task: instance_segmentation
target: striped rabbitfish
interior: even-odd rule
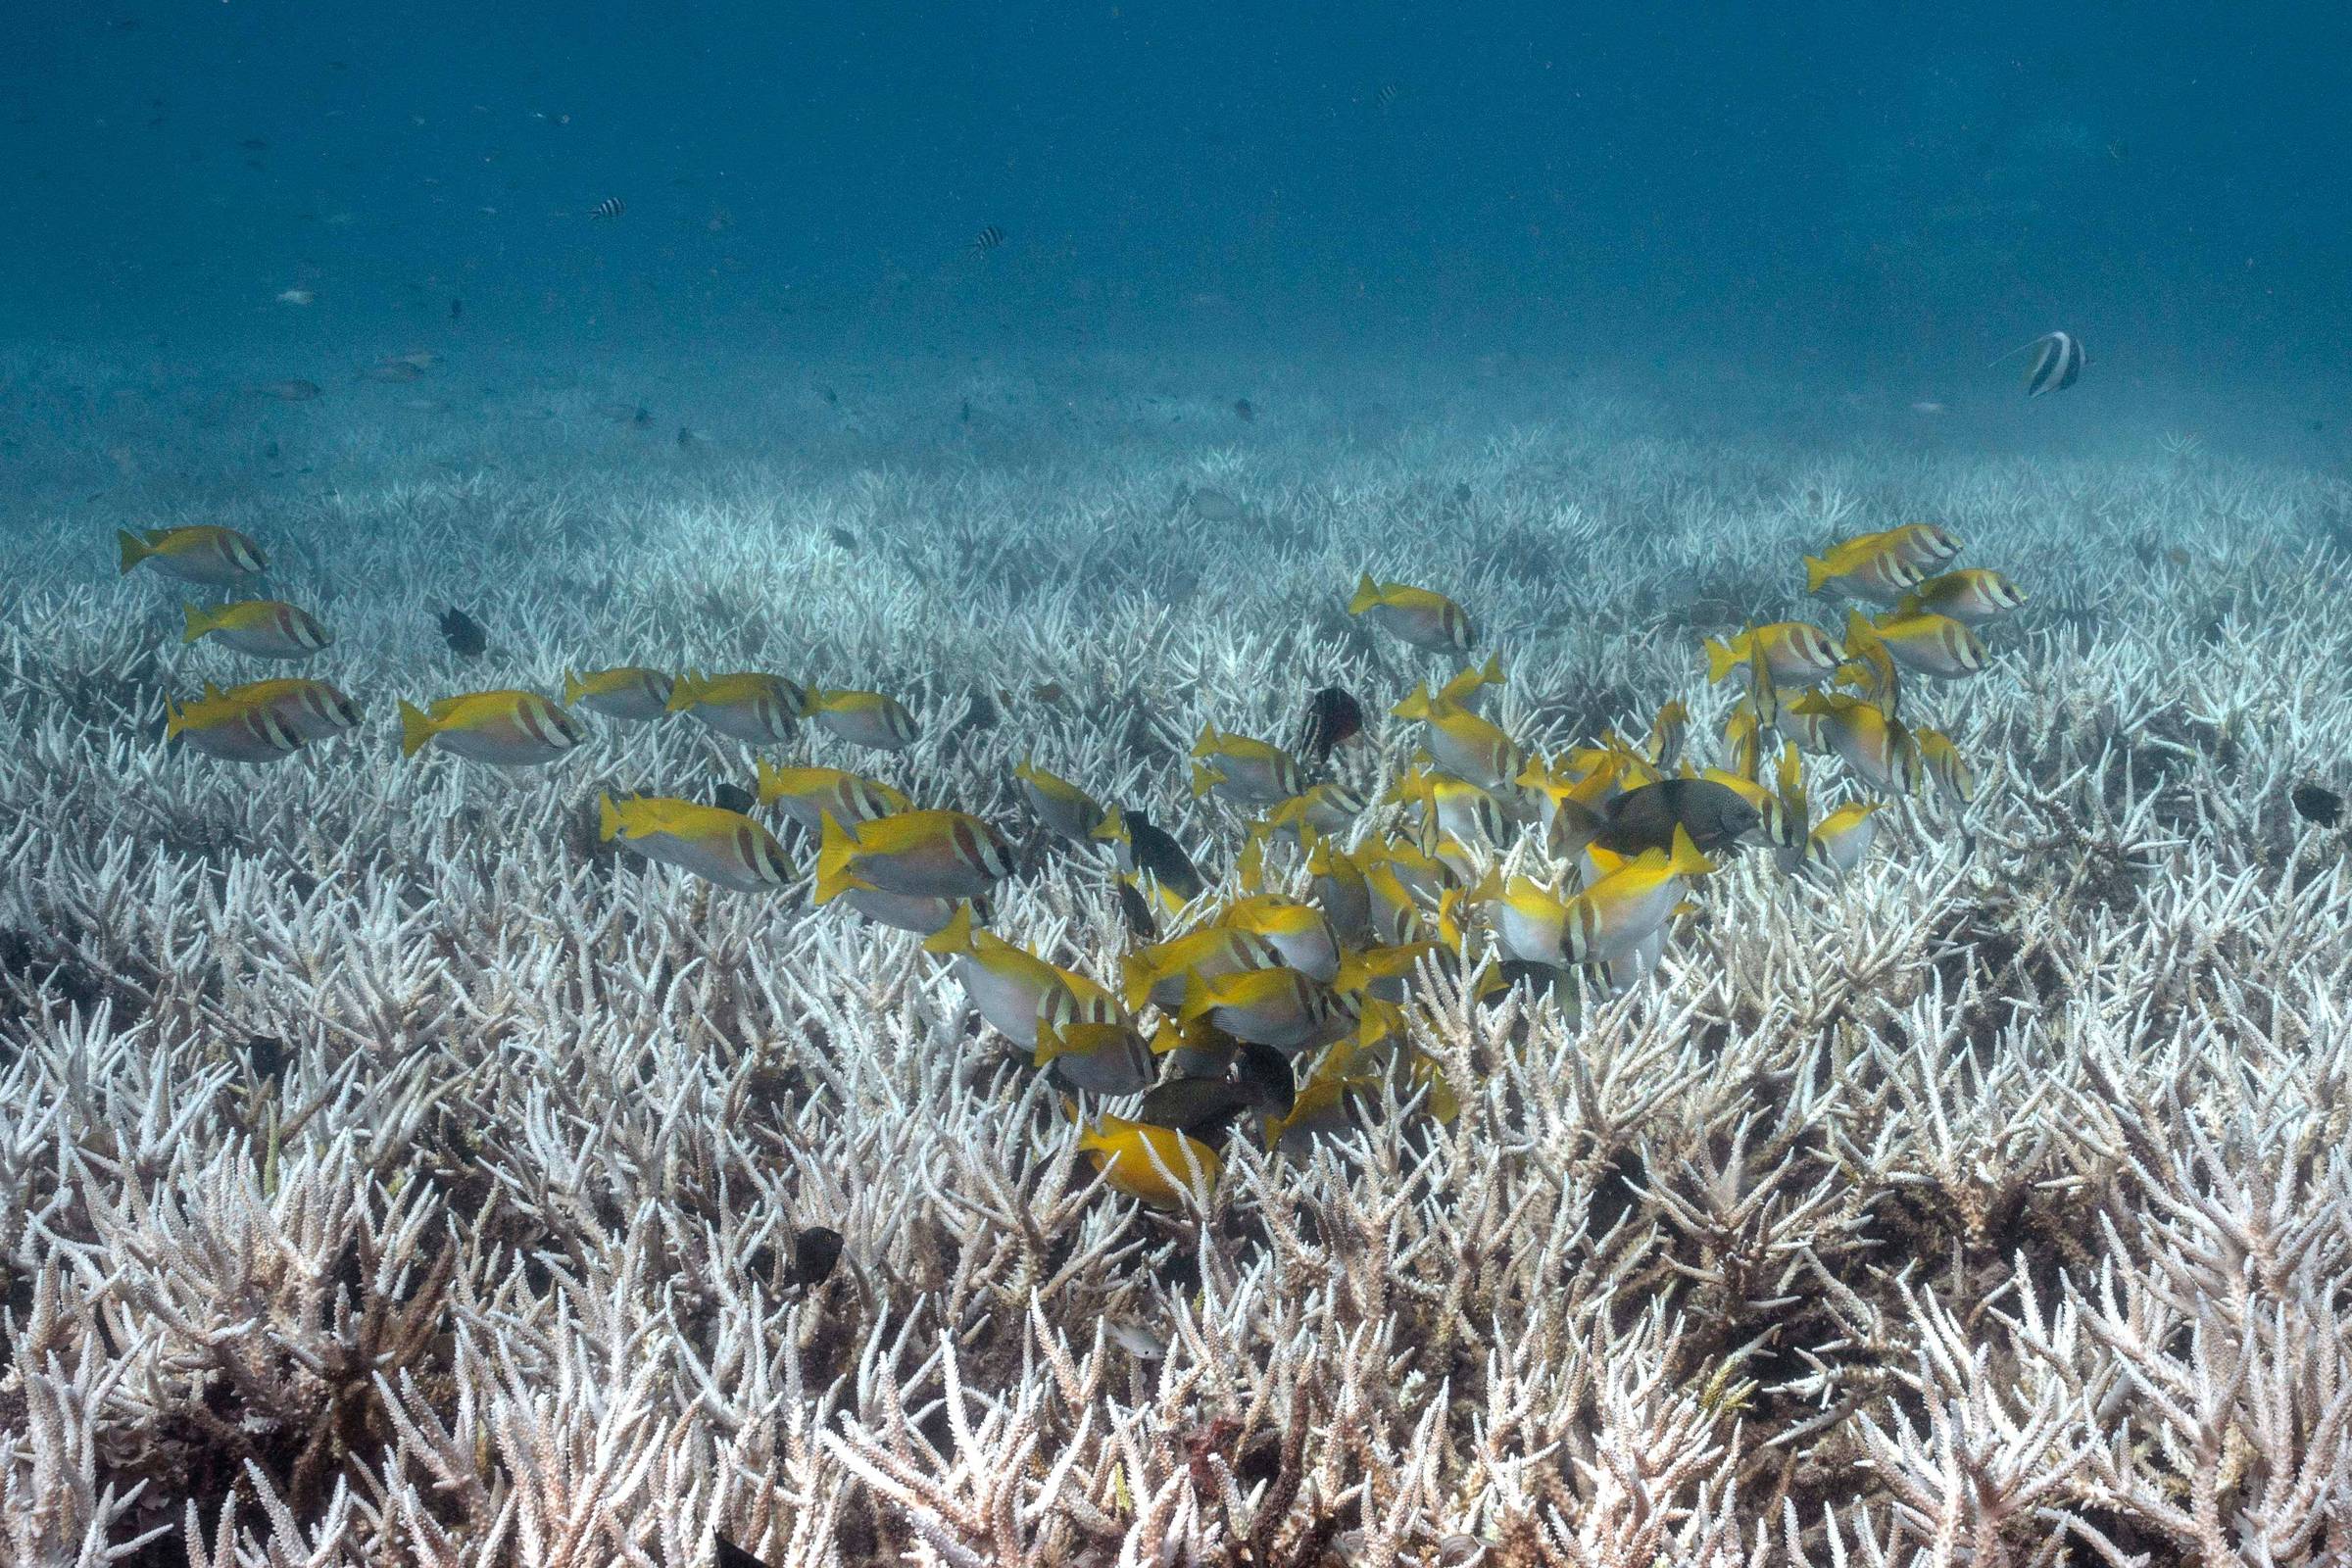
[[[1012,771],[1031,809],[1050,830],[1067,840],[1081,844],[1092,842],[1106,816],[1102,806],[1082,788],[1035,764],[1034,760],[1026,757]]]
[[[821,832],[822,818],[829,813],[845,824],[854,825],[910,809],[910,800],[893,787],[847,770],[821,766],[778,767],[761,760],[757,766],[757,803],[762,807],[780,805],[787,817],[812,835]]]
[[[1009,850],[994,830],[981,819],[954,810],[916,808],[846,826],[828,812],[821,819],[815,898],[821,904],[856,889],[943,898],[976,898],[1011,872]]]
[[[842,689],[812,690],[806,695],[805,711],[811,721],[843,741],[874,749],[894,751],[906,749],[919,737],[919,727],[913,717],[898,700],[879,692]]]
[[[947,924],[922,943],[925,952],[951,958],[958,982],[979,1016],[1025,1051],[1036,1051],[1041,1010],[1050,995],[1061,984],[1059,970],[1023,949],[975,926],[971,905],[960,903]]]
[[[1138,1094],[1152,1085],[1155,1067],[1150,1047],[1114,997],[1095,981],[1069,970],[1055,969],[1056,982],[1040,1002],[1035,1027],[1034,1063],[1073,1090],[1115,1096]]]
[[[1141,1008],[1147,1001],[1173,1014],[1181,1004],[1189,978],[1198,973],[1209,977],[1280,965],[1281,953],[1266,938],[1247,929],[1213,925],[1134,952],[1121,962],[1124,999],[1128,1006]]]
[[[609,795],[600,796],[600,842],[621,840],[649,858],[668,864],[724,887],[743,892],[776,891],[788,885],[794,875],[784,850],[761,824],[732,810],[672,798],[636,796],[616,802]]]
[[[790,737],[795,720],[806,711],[806,695],[800,686],[781,676],[754,670],[708,676],[691,669],[677,679],[665,705],[666,710],[686,712],[713,732],[752,744],[778,743]]]
[[[1279,966],[1212,976],[1190,972],[1177,1013],[1179,1023],[1202,1021],[1237,1040],[1264,1045],[1294,1054],[1329,1041],[1354,1027],[1355,1011],[1351,999],[1293,969]]]
[[[1842,542],[1820,557],[1804,557],[1808,593],[1838,592],[1890,607],[1923,582],[1923,572],[1882,535],[1872,535]]]
[[[1840,694],[1816,692],[1796,700],[1790,711],[1816,721],[1822,739],[1853,771],[1881,792],[1908,797],[1918,791],[1923,769],[1919,748],[1903,725],[1879,707],[1864,700]]]
[[[1918,523],[1901,526],[1864,537],[1892,553],[1907,564],[1925,572],[1938,571],[1965,549],[1962,540],[1936,524]]]
[[[2014,612],[2030,600],[2028,593],[2000,572],[1985,568],[1964,568],[1928,579],[1895,606],[1898,615],[1924,611],[1938,613],[1972,626],[1994,620]]]
[[[1844,662],[1845,654],[1833,637],[1808,622],[1783,621],[1746,628],[1729,640],[1708,639],[1705,644],[1711,684],[1722,682],[1761,650],[1772,679],[1780,685],[1815,685],[1828,678]]]
[[[664,672],[640,666],[616,666],[581,674],[565,670],[563,703],[567,707],[584,707],[606,717],[640,722],[657,720],[664,716],[676,683]]]
[[[1984,666],[1985,651],[1977,634],[1961,621],[1929,611],[1882,617],[1876,622],[1864,622],[1857,612],[1846,636],[1849,647],[1869,639],[1884,647],[1895,663],[1912,672],[1941,679],[1960,679],[1980,672]]]
[[[1398,583],[1380,583],[1364,572],[1347,607],[1348,614],[1364,616],[1387,632],[1413,647],[1433,652],[1466,652],[1476,645],[1476,633],[1472,621],[1457,603],[1432,590]]]
[[[400,706],[403,757],[413,757],[429,743],[453,755],[472,760],[505,765],[531,765],[551,761],[583,743],[587,737],[576,719],[541,694],[522,690],[492,690],[443,698],[422,710],[404,701]]]
[[[1212,792],[1244,808],[1270,806],[1300,793],[1301,783],[1298,762],[1286,752],[1270,743],[1238,734],[1221,733],[1212,726],[1204,726],[1190,755],[1196,760],[1191,787],[1196,798]]]
[[[1690,880],[1714,871],[1714,864],[1701,855],[1689,833],[1677,826],[1671,851],[1651,850],[1632,859],[1618,862],[1588,890],[1569,902],[1566,954],[1574,963],[1607,963],[1630,956],[1664,923],[1682,900]]]
[[[1876,814],[1884,808],[1880,802],[1845,805],[1831,813],[1810,833],[1808,858],[1840,874],[1852,871],[1867,856],[1877,833]]]
[[[1423,722],[1423,745],[1441,768],[1489,790],[1497,790],[1517,780],[1529,760],[1505,732],[1483,716],[1430,696],[1425,685],[1416,688],[1392,710],[1395,716]]]
[[[167,705],[167,742],[177,738],[195,750],[221,760],[248,763],[271,762],[289,756],[303,744],[303,737],[277,716],[272,705],[209,689],[202,698],[181,706]]]
[[[209,637],[240,654],[261,658],[296,661],[308,658],[328,646],[332,637],[311,614],[292,605],[275,600],[254,600],[211,608],[183,605],[183,645]]]
[[[1205,1144],[1174,1130],[1104,1114],[1092,1129],[1081,1133],[1077,1145],[1092,1160],[1111,1188],[1150,1206],[1168,1210],[1186,1205],[1195,1188],[1213,1189],[1222,1170],[1218,1154]]]
[[[182,581],[207,586],[228,586],[266,569],[268,560],[253,539],[233,529],[217,525],[193,525],[147,531],[141,536],[122,529],[117,532],[121,572],[126,574],[143,563],[151,564],[153,569]]]
[[[303,678],[283,678],[240,685],[223,690],[207,683],[206,699],[222,698],[263,706],[302,742],[325,739],[357,727],[363,718],[360,710],[350,697],[328,682]]]

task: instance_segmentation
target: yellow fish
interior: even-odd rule
[[[1056,969],[1057,981],[1041,1003],[1035,1029],[1034,1065],[1049,1070],[1068,1088],[1111,1096],[1135,1095],[1150,1087],[1155,1075],[1152,1050],[1113,997],[1094,981],[1072,971]]]
[[[1528,757],[1500,728],[1477,713],[1431,698],[1425,686],[1418,687],[1393,710],[1394,715],[1423,723],[1423,746],[1443,769],[1488,789],[1499,789],[1517,779],[1527,766]]]
[[[304,678],[283,678],[234,686],[224,692],[209,683],[204,696],[261,705],[302,742],[325,739],[355,728],[362,722],[362,712],[350,697],[328,682]]]
[[[2000,572],[1984,568],[1967,568],[1927,579],[1895,606],[1898,615],[1929,611],[1972,626],[2002,618],[2020,609],[2031,596]]]
[[[460,758],[496,764],[528,765],[552,761],[587,739],[577,720],[543,695],[522,690],[492,690],[440,699],[423,711],[406,702],[400,704],[403,756],[413,757],[429,743]]]
[[[976,898],[1011,871],[1009,849],[986,822],[956,810],[919,809],[899,812],[846,827],[828,812],[821,819],[815,897],[822,904],[858,888],[923,897]]]
[[[1211,925],[1140,950],[1122,960],[1122,981],[1127,1005],[1140,1008],[1149,1001],[1171,1014],[1179,1008],[1190,978],[1196,974],[1211,977],[1280,965],[1281,955],[1267,939],[1244,928]]]
[[[1659,769],[1672,770],[1681,758],[1690,718],[1687,706],[1679,700],[1671,700],[1658,710],[1642,751],[1645,760]]]
[[[126,574],[144,562],[152,564],[153,569],[179,580],[207,586],[228,586],[266,569],[267,558],[251,538],[233,529],[215,525],[195,525],[146,531],[142,537],[123,529],[117,532],[121,572]]]
[[[1318,836],[1306,844],[1306,868],[1309,878],[1309,894],[1343,941],[1365,941],[1373,935],[1373,904],[1361,865],[1351,857]]]
[[[1340,962],[1340,942],[1327,916],[1316,906],[1270,894],[1247,899],[1226,908],[1213,923],[1224,928],[1246,931],[1263,939],[1276,953],[1281,962],[1317,980],[1328,982],[1336,975]]]
[[[973,1006],[989,1024],[1027,1052],[1037,1050],[1041,1009],[1051,994],[1061,985],[1061,972],[1054,965],[1015,945],[974,926],[971,906],[960,904],[947,925],[922,943],[925,952],[953,958],[956,977]]]
[[[328,646],[332,637],[311,614],[292,605],[272,600],[241,601],[211,609],[192,605],[183,606],[183,645],[209,636],[236,652],[253,657],[285,660],[304,660]]]
[[[1464,895],[1464,902],[1476,907],[1503,956],[1512,960],[1557,966],[1565,963],[1565,937],[1572,900],[1526,877],[1503,878],[1498,870],[1490,870],[1480,883]]]
[[[793,872],[784,850],[762,825],[734,811],[678,799],[638,796],[616,802],[609,795],[600,795],[600,842],[622,840],[647,858],[742,893],[779,890],[791,883]]]
[[[1396,583],[1377,583],[1365,572],[1346,608],[1350,615],[1366,615],[1383,629],[1411,646],[1433,652],[1467,651],[1475,645],[1476,631],[1466,612],[1451,600],[1431,590]]]
[[[1150,1206],[1169,1210],[1187,1205],[1196,1188],[1203,1192],[1214,1189],[1222,1168],[1220,1158],[1210,1147],[1179,1131],[1102,1114],[1093,1130],[1081,1132],[1077,1147],[1089,1156],[1111,1188]]]
[[[676,684],[666,673],[639,666],[618,666],[589,672],[585,677],[566,669],[563,700],[564,707],[583,706],[607,717],[639,722],[658,720],[665,715]]]
[[[777,767],[761,759],[756,767],[756,800],[762,807],[781,804],[786,816],[811,834],[819,834],[826,813],[851,826],[911,809],[910,800],[895,788],[853,772],[829,767]]]
[[[1832,548],[1823,558],[1805,557],[1808,593],[1838,592],[1890,607],[1919,586],[1923,579],[1920,570],[1881,537],[1873,535],[1844,542]]]
[[[796,684],[780,676],[757,671],[727,673],[709,677],[694,669],[678,677],[664,706],[669,712],[685,711],[714,732],[752,744],[776,743],[790,737],[794,721],[806,711],[806,694]]]
[[[909,711],[894,698],[881,693],[861,690],[832,689],[807,692],[804,710],[811,721],[848,743],[880,750],[903,750],[918,738],[919,726]]]
[[[1309,834],[1327,836],[1345,831],[1366,808],[1366,803],[1356,792],[1336,780],[1323,782],[1275,805],[1265,814],[1260,825],[1269,830],[1289,830],[1303,844]]]
[[[1962,552],[1965,546],[1959,538],[1936,524],[1908,524],[1868,536],[1864,540],[1888,551],[1907,564],[1923,571],[1937,571]]]
[[[222,760],[249,763],[273,762],[293,754],[303,743],[303,737],[279,718],[270,704],[233,697],[209,688],[202,698],[179,707],[167,703],[167,741],[177,738],[193,749]]]
[[[1060,837],[1084,845],[1095,838],[1105,817],[1104,808],[1080,787],[1039,766],[1027,758],[1012,770],[1032,810],[1047,827]]]
[[[1861,699],[1831,693],[1811,693],[1791,705],[1791,710],[1815,718],[1829,747],[1868,783],[1884,792],[1906,796],[1917,792],[1922,768],[1919,749],[1903,726],[1879,707]]]
[[[1508,843],[1513,833],[1508,809],[1494,794],[1465,779],[1424,767],[1414,767],[1393,785],[1390,800],[1418,805],[1423,808],[1425,837],[1442,838],[1465,845],[1480,843],[1498,846]]]
[[[1850,872],[1865,858],[1874,841],[1877,828],[1876,815],[1882,808],[1882,803],[1846,805],[1830,813],[1809,835],[1810,858],[1841,874]]]
[[[1632,956],[1645,938],[1660,928],[1683,901],[1690,879],[1711,873],[1716,867],[1697,849],[1687,830],[1677,824],[1672,851],[1649,850],[1635,858],[1616,863],[1592,887],[1570,901],[1565,948],[1571,963],[1605,963]]]
[[[1938,731],[1922,728],[1912,732],[1925,770],[1955,805],[1972,805],[1977,795],[1978,783],[1975,771],[1948,737]]]
[[[1783,685],[1814,685],[1826,679],[1844,662],[1844,651],[1826,633],[1806,622],[1781,621],[1744,629],[1730,640],[1706,639],[1710,685],[1720,683],[1761,651],[1773,680]]]
[[[1895,662],[1917,673],[1943,679],[1965,678],[1983,670],[1986,654],[1977,634],[1961,621],[1927,611],[1912,613],[1889,615],[1868,625],[1868,635],[1884,646]],[[1855,642],[1857,633],[1849,627],[1848,646]]]
[[[1222,734],[1212,726],[1204,726],[1190,755],[1197,760],[1192,779],[1192,791],[1196,799],[1212,791],[1244,808],[1269,806],[1300,793],[1301,781],[1298,763],[1287,752],[1266,742],[1236,734]]]
[[[1188,977],[1177,1016],[1179,1023],[1201,1021],[1236,1039],[1295,1054],[1326,1042],[1355,1025],[1355,1014],[1348,997],[1288,967],[1269,967],[1207,977],[1195,970]]]

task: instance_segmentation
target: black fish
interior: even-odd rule
[[[769,1568],[763,1561],[723,1536],[713,1535],[713,1568]]]
[[[711,804],[721,808],[741,814],[748,814],[757,808],[758,802],[754,793],[732,782],[720,782],[713,787],[711,794]]]
[[[854,551],[857,547],[858,541],[855,535],[845,528],[838,526],[833,526],[828,529],[829,540],[836,546],[845,551]]]
[[[970,251],[976,256],[983,256],[1001,246],[1005,237],[1002,229],[992,224],[983,227],[974,238]]]
[[[1361,731],[1363,727],[1362,710],[1356,700],[1343,688],[1332,686],[1317,690],[1309,700],[1306,710],[1301,751],[1316,765],[1326,764],[1333,750]]]
[[[1147,1092],[1136,1119],[1150,1124],[1173,1128],[1196,1137],[1213,1138],[1238,1115],[1252,1111],[1271,1116],[1288,1115],[1296,1102],[1296,1084],[1289,1058],[1271,1048],[1247,1042],[1238,1044],[1232,1072],[1228,1076],[1171,1079]]]
[[[288,1055],[284,1042],[274,1037],[257,1034],[248,1038],[245,1050],[248,1069],[257,1081],[277,1084],[281,1079]]]
[[[1118,907],[1125,925],[1131,936],[1142,942],[1156,942],[1159,938],[1159,928],[1148,904],[1134,886],[1123,880],[1114,882]]]
[[[2321,786],[2307,783],[2296,787],[2290,797],[2294,809],[2303,818],[2324,827],[2332,828],[2340,821],[2343,802],[2339,795]]]
[[[1249,422],[1254,419],[1254,409],[1250,400],[1244,398],[1236,401],[1233,406],[1233,411],[1238,417],[1245,422]]]
[[[792,1281],[807,1291],[819,1286],[833,1273],[842,1252],[844,1240],[840,1232],[819,1226],[801,1230],[793,1237]]]
[[[830,406],[838,406],[838,396],[835,390],[828,386],[820,386],[819,391],[825,402]]]
[[[1761,824],[1760,812],[1738,793],[1721,784],[1705,779],[1670,778],[1637,788],[1611,801],[1600,813],[1585,812],[1591,843],[1615,855],[1633,857],[1652,849],[1671,851],[1676,826],[1684,828],[1701,853],[1712,855],[1727,851]],[[1569,802],[1560,820],[1566,822],[1574,805]]]
[[[676,435],[676,444],[682,449],[691,449],[698,445],[700,440],[690,428],[682,425],[678,428]]]
[[[1152,824],[1138,811],[1129,808],[1123,813],[1131,841],[1134,863],[1138,869],[1150,872],[1166,889],[1187,901],[1199,897],[1205,887],[1200,873],[1174,838]]]
[[[469,659],[480,657],[487,649],[487,636],[481,625],[461,610],[452,607],[437,617],[440,632],[451,651],[462,657]]]
[[[967,426],[971,421],[971,406],[968,398],[961,400],[959,417],[959,422]]]
[[[450,301],[449,312],[449,319],[454,322],[462,318],[464,309],[462,299],[454,298]]]

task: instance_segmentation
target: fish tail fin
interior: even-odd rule
[[[437,727],[431,716],[404,699],[398,706],[402,728],[402,753],[405,758],[413,757],[428,743],[436,732]]]
[[[564,672],[563,703],[567,708],[575,705],[587,694],[587,690],[573,670],[566,668]]]
[[[618,809],[609,793],[601,793],[599,797],[599,812],[600,816],[599,843],[611,842],[620,833],[622,824]]]
[[[781,771],[764,759],[757,760],[755,798],[760,807],[770,806],[787,792]]]
[[[1669,870],[1684,876],[1700,876],[1712,873],[1717,866],[1697,849],[1687,828],[1677,823],[1668,863]]]
[[[183,604],[183,645],[195,642],[215,628],[220,622],[221,612],[192,604]]]
[[[829,902],[847,892],[869,886],[854,875],[850,865],[857,851],[856,842],[829,811],[821,814],[820,845],[813,898],[820,904]]]
[[[1159,977],[1156,967],[1151,959],[1139,954],[1126,956],[1121,962],[1121,979],[1123,996],[1126,1005],[1132,1010],[1141,1008],[1148,1000]]]
[[[1201,758],[1213,755],[1218,737],[1217,732],[1212,724],[1204,723],[1200,735],[1196,740],[1189,754],[1192,758]]]
[[[1187,971],[1184,996],[1177,1012],[1179,1022],[1191,1022],[1202,1016],[1214,1006],[1214,1000],[1206,982],[1197,970]]]
[[[1359,581],[1347,606],[1348,612],[1352,615],[1362,613],[1381,603],[1381,593],[1378,585],[1367,572],[1359,573]]]
[[[1859,658],[1867,651],[1880,645],[1881,641],[1876,627],[1859,609],[1849,608],[1845,627],[1845,643],[1849,654]]]
[[[1421,682],[1392,710],[1394,715],[1410,720],[1425,720],[1433,716],[1433,705],[1426,682]]]
[[[1717,684],[1726,679],[1740,661],[1736,640],[1708,638],[1704,644],[1709,669],[1709,684]]]
[[[1267,822],[1260,820],[1250,824],[1246,831],[1245,843],[1236,859],[1236,876],[1244,891],[1253,894],[1262,891],[1265,879],[1264,866],[1265,840],[1271,829]]]
[[[158,553],[149,543],[127,530],[118,528],[117,536],[121,573],[126,574],[142,562]]]
[[[922,951],[935,955],[952,956],[969,953],[974,950],[973,923],[973,909],[969,901],[959,901],[946,925],[925,939],[921,945]],[[825,819],[829,825],[832,819],[828,813]]]
[[[688,710],[699,701],[708,684],[700,670],[690,668],[680,673],[674,682],[671,693],[664,705],[664,711],[675,712]]]
[[[1836,572],[1828,562],[1821,558],[1806,556],[1804,561],[1807,576],[1807,593],[1819,593],[1824,585]]]
[[[1058,1026],[1050,1021],[1040,1020],[1036,1027],[1032,1060],[1033,1067],[1044,1068],[1062,1055],[1074,1054],[1076,1047],[1064,1037]]]
[[[1219,770],[1203,764],[1196,763],[1191,771],[1190,790],[1195,799],[1201,798],[1217,785],[1226,782],[1226,775]]]
[[[187,726],[188,721],[185,708],[172,703],[167,700],[167,716],[166,737],[168,741],[177,737]]]

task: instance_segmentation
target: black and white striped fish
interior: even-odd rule
[[[1389,112],[1399,95],[1399,89],[1396,83],[1390,81],[1381,83],[1376,92],[1376,101],[1379,111],[1384,115]]]
[[[619,197],[609,197],[589,210],[588,216],[593,219],[616,219],[625,209],[625,203]]]
[[[2031,351],[2033,356],[2025,382],[2029,399],[2075,385],[2086,362],[2086,356],[2081,342],[2065,331],[2051,331],[2012,352],[2003,359]]]
[[[974,238],[971,247],[972,254],[976,256],[985,255],[1002,245],[1005,237],[1002,229],[992,224],[983,227]]]

